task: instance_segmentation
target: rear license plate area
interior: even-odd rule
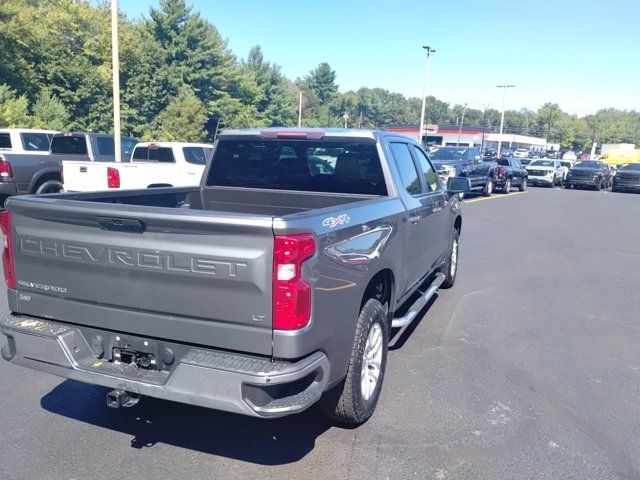
[[[114,335],[110,338],[109,347],[110,357],[109,361],[116,364],[123,364],[135,366],[139,368],[151,370],[156,370],[160,369],[158,362],[158,345],[156,341],[118,335]]]

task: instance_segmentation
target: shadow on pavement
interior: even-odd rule
[[[314,407],[300,414],[277,419],[265,420],[151,398],[143,398],[136,407],[115,410],[106,407],[106,394],[109,389],[66,379],[41,399],[41,406],[47,411],[93,425],[131,435],[131,447],[140,449],[161,443],[262,465],[277,465],[290,463],[300,460],[314,448],[316,438],[330,428],[331,424],[322,416],[319,408]]]

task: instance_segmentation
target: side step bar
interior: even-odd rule
[[[392,321],[392,328],[401,328],[410,324],[429,300],[436,292],[445,279],[445,275],[442,273],[438,273],[429,287],[416,301],[409,309],[405,315],[401,317],[395,318]]]

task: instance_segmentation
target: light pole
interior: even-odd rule
[[[420,123],[418,135],[418,143],[422,146],[422,134],[424,126],[424,120],[426,105],[426,94],[428,74],[429,69],[430,57],[431,54],[437,51],[429,46],[423,46],[422,48],[426,50],[425,71],[424,81],[423,86],[423,93],[421,115],[420,119]]]
[[[502,88],[503,90],[502,108],[500,128],[498,147],[498,156],[501,156],[502,136],[504,123],[505,105],[506,91],[509,88],[514,88],[516,85],[498,85],[497,88]]]
[[[347,124],[349,117],[347,111],[345,111],[342,117],[344,122],[344,129],[347,129],[348,127],[348,122]]]
[[[465,103],[463,108],[462,117],[459,127],[457,142],[457,146],[459,147],[462,128],[463,128],[465,114],[467,106],[467,103]]]
[[[116,162],[121,162],[121,160],[120,103],[119,78],[119,56],[118,51],[119,47],[118,34],[118,13],[117,0],[111,0],[111,13],[112,53],[112,70],[113,108],[114,150]]]

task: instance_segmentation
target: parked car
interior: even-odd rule
[[[34,154],[47,155],[50,153],[50,146],[51,138],[58,132],[50,130],[30,129],[4,128],[0,130],[0,153],[5,154],[11,154],[34,155]]]
[[[527,158],[529,154],[529,153],[528,149],[522,148],[518,149],[517,148],[513,154],[514,157],[519,158]]]
[[[555,150],[548,150],[545,155],[546,158],[553,159],[557,159],[561,156],[559,151]]]
[[[533,185],[543,185],[547,186],[562,185],[565,174],[565,169],[561,165],[559,160],[542,159],[532,161],[526,168],[528,175],[528,182]]]
[[[522,165],[520,159],[513,157],[508,159],[500,159],[496,160],[497,164],[504,169],[504,174],[499,175],[496,180],[496,189],[500,189],[503,193],[508,194],[511,190],[512,187],[518,187],[520,191],[525,191],[527,187],[527,179],[528,175],[526,170]]]
[[[508,148],[502,147],[500,153],[500,158],[508,158],[514,156],[514,151]]]
[[[565,180],[570,170],[574,165],[576,163],[570,160],[561,160],[559,161],[560,165],[560,169],[562,170],[563,178],[562,176],[563,182]]]
[[[567,151],[561,156],[562,160],[568,160],[575,161],[578,159],[576,153],[572,151]]]
[[[591,159],[591,155],[586,153],[580,155],[579,160],[589,160]]]
[[[113,389],[106,397],[110,407],[131,406],[144,395],[259,417],[273,418],[299,412],[320,401],[324,414],[343,423],[361,424],[374,413],[384,378],[390,329],[410,324],[439,287],[452,287],[456,279],[462,216],[458,195],[471,187],[467,178],[451,178],[445,188],[423,149],[412,139],[386,132],[270,129],[222,131],[200,186],[80,193],[10,198],[0,220],[6,239],[4,256],[9,308],[13,313],[0,320],[0,331],[10,339],[1,356],[14,364]],[[334,172],[313,175],[308,154],[330,149],[333,153]]]
[[[488,148],[484,151],[483,156],[484,158],[488,158],[492,159],[494,158],[498,158],[498,153],[497,149],[493,148]]]
[[[587,188],[591,187],[597,190],[603,190],[611,187],[613,182],[613,177],[611,169],[606,163],[599,161],[578,161],[569,172],[564,184],[567,189],[574,187],[581,188]]]
[[[618,171],[613,180],[612,187],[612,191],[619,192],[629,192],[640,193],[640,162],[636,163],[630,163],[619,166]]]
[[[533,150],[535,151],[530,151],[527,158],[530,159],[537,159],[544,158],[544,153],[540,151],[537,151]]]
[[[213,146],[209,144],[183,143],[176,142],[145,142],[136,144],[131,155],[131,160],[125,163],[80,161],[63,161],[65,190],[82,192],[121,188],[126,189],[198,185],[208,158],[210,158]]]
[[[501,171],[497,164],[491,159],[484,159],[481,157],[479,149],[472,147],[442,147],[430,152],[429,157],[433,162],[442,181],[446,183],[451,178],[458,176],[469,178],[471,185],[471,190],[481,192],[486,196],[490,196],[492,194]]]

